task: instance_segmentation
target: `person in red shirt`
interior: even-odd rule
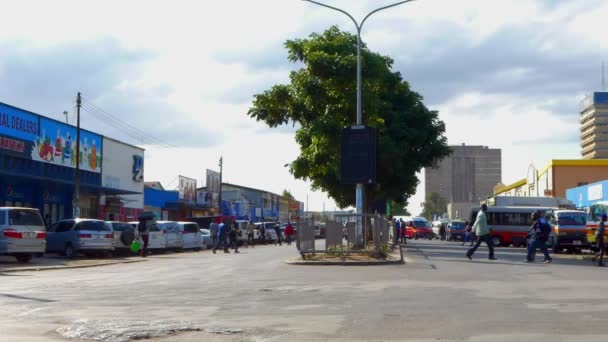
[[[286,237],[287,245],[291,245],[292,237],[295,233],[294,227],[293,227],[289,221],[288,222],[286,228],[285,226],[285,231],[284,233]]]

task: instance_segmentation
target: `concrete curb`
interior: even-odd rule
[[[4,269],[0,268],[0,273],[13,273],[20,272],[41,271],[54,270],[69,269],[88,268],[106,266],[122,264],[135,263],[147,261],[148,260],[125,260],[127,261],[111,262],[94,264],[84,265],[60,266],[38,267],[34,266],[25,268],[13,269]]]
[[[326,266],[372,266],[393,265],[397,265],[404,264],[404,261],[400,260],[391,260],[371,262],[346,261],[322,261],[290,260],[286,260],[285,263],[291,265],[303,265]]]

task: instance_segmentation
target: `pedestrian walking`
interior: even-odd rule
[[[282,246],[281,236],[282,237],[280,226],[278,221],[274,226],[274,230],[277,236],[277,238],[275,242],[275,247],[278,243],[279,246]]]
[[[214,247],[217,243],[218,228],[219,226],[220,221],[219,218],[214,218],[213,222],[210,225],[210,234],[212,239],[212,243]]]
[[[401,239],[401,223],[399,219],[395,219],[394,221],[395,229],[395,243],[399,243]]]
[[[215,255],[217,249],[223,249],[225,253],[230,253],[228,249],[227,240],[226,242],[227,236],[227,231],[229,228],[226,220],[222,220],[224,221],[218,225],[217,241],[214,247],[213,252]]]
[[[259,228],[260,233],[260,237],[262,241],[263,244],[266,245],[266,231],[264,222],[262,221]]]
[[[252,220],[248,223],[247,230],[247,247],[251,246],[253,249],[254,245],[254,241],[255,227],[256,227]]]
[[[440,240],[444,241],[446,238],[446,228],[445,223],[441,222],[439,229]]]
[[[292,241],[292,238],[295,233],[294,227],[293,227],[289,221],[288,221],[287,225],[285,228],[285,233],[287,245],[290,246]]]
[[[528,233],[528,248],[527,253],[526,262],[533,262],[534,260],[536,249],[540,248],[544,255],[544,263],[551,263],[552,259],[549,254],[548,249],[546,245],[549,235],[551,231],[551,227],[548,223],[545,218],[541,217],[540,211],[535,211],[532,215],[533,222]]]
[[[401,235],[401,243],[406,244],[407,244],[406,225],[403,219],[400,219]]]
[[[137,228],[138,238],[139,239],[140,237],[143,243],[143,246],[140,251],[141,258],[142,257],[147,257],[148,250],[149,236],[149,226],[151,223],[150,221],[144,218],[140,217],[139,220]]]
[[[242,233],[236,222],[233,222],[232,229],[231,228],[229,232],[230,246],[235,249],[234,250],[235,253],[240,253],[238,250],[239,239],[237,238],[242,235]]]
[[[476,244],[472,248],[467,251],[466,256],[469,260],[472,260],[472,256],[480,246],[482,242],[485,242],[488,247],[489,251],[488,260],[497,260],[494,256],[494,248],[493,243],[491,237],[491,229],[488,227],[486,214],[488,209],[486,204],[482,204],[481,208],[477,215],[473,228],[477,237]]]
[[[597,253],[592,259],[594,263],[599,256],[599,261],[598,266],[603,267],[605,266],[603,262],[603,256],[606,251],[606,247],[604,239],[605,229],[605,223],[608,217],[606,214],[602,214],[596,233],[596,240],[597,248],[599,249]]]
[[[465,242],[470,242],[470,246],[473,246],[473,237],[472,228],[470,222],[471,221],[466,221],[465,224],[465,234],[463,238],[462,246],[463,246],[467,243]]]

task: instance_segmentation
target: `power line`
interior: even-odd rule
[[[125,122],[115,117],[87,102],[86,107],[87,111],[91,114],[108,124],[109,124],[136,139],[144,141],[145,140],[153,144],[170,149],[175,147],[157,138],[155,138],[132,126]]]
[[[156,144],[163,145],[169,148],[174,148],[177,147],[167,143],[160,139],[153,137],[142,131],[136,127],[120,119],[97,106],[90,102],[85,99],[83,99],[90,109],[94,111],[101,116],[118,124],[131,132],[136,134]]]
[[[131,137],[143,143],[147,142],[153,145],[157,145],[164,148],[172,149],[177,147],[167,143],[160,139],[150,136],[137,128],[121,120],[89,102],[83,99],[83,108],[90,114],[104,123],[121,131]]]

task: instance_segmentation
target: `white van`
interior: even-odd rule
[[[166,249],[181,250],[184,248],[184,238],[182,232],[178,223],[171,221],[158,221],[157,223],[165,238],[165,244]]]
[[[177,222],[179,229],[182,234],[183,238],[183,249],[188,249],[201,250],[203,246],[203,242],[202,237],[200,233],[200,229],[199,225],[195,222]]]
[[[46,230],[44,222],[38,210],[30,208],[8,207],[0,207],[0,255],[5,255],[14,256],[19,262],[26,263],[30,261],[33,256],[42,256],[46,248]]]
[[[148,246],[148,250],[165,251],[166,249],[166,242],[163,233],[155,221],[150,227],[149,231]],[[139,233],[137,228],[139,223],[138,221],[133,221],[128,223],[134,227],[136,235]]]

